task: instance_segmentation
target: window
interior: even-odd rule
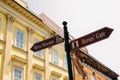
[[[67,58],[68,57],[64,56],[64,68],[67,69],[68,69],[67,64]]]
[[[95,74],[94,72],[91,76],[91,80],[97,80],[95,78]]]
[[[23,80],[23,70],[19,68],[14,68],[14,80]]]
[[[35,75],[35,80],[42,80],[42,76],[38,74]]]
[[[58,65],[58,53],[54,48],[52,51],[52,55],[53,63],[57,65]]]
[[[36,52],[35,51],[35,55],[39,57],[42,57],[42,51],[40,50]],[[35,43],[39,42],[39,40],[37,39],[35,39]]]
[[[42,52],[41,51],[37,51],[36,53],[35,51],[35,55],[39,57],[42,57]]]
[[[22,49],[24,48],[24,33],[21,31],[17,29],[16,32],[16,46]]]

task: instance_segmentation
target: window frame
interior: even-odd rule
[[[21,49],[24,49],[25,48],[25,33],[21,30],[20,29],[17,29],[15,30],[16,36],[15,36],[16,38],[15,38],[15,46]],[[18,43],[18,40],[16,40],[21,38],[18,38],[18,30],[20,34],[22,33],[23,37],[22,37],[23,39],[19,40],[20,43]],[[21,37],[21,34],[20,37]],[[23,40],[21,41],[21,40]],[[18,45],[19,44],[19,45]]]
[[[24,73],[23,69],[18,67],[14,67],[13,72],[13,80],[23,80],[24,78]],[[21,74],[21,78],[16,77],[15,75],[16,73],[15,74],[15,69],[20,70],[21,70]],[[18,72],[17,74],[19,77],[20,75],[18,75]]]
[[[43,80],[42,77],[42,75],[37,73],[35,73],[34,79],[37,80],[36,77],[36,76],[41,78],[41,80]]]
[[[58,57],[58,51],[54,49],[52,49],[52,60],[53,64],[58,65],[59,64]]]

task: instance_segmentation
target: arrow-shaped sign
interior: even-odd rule
[[[103,28],[99,30],[84,36],[79,38],[72,41],[71,40],[70,46],[71,44],[71,50],[77,49],[83,47],[94,43],[100,41],[109,37],[113,30],[113,29],[106,27]]]
[[[41,41],[39,42],[34,44],[31,49],[32,51],[36,51],[47,48],[48,47],[58,44],[64,41],[63,37],[62,39],[58,34],[57,36],[55,36],[51,38],[47,39],[43,41]]]
[[[71,48],[71,50],[77,49],[83,47],[94,43],[100,41],[109,37],[113,30],[113,29],[106,27],[105,27],[101,29],[87,35],[74,40],[70,42]],[[58,36],[55,36],[51,38],[47,39],[43,41],[41,41],[37,43],[34,44],[31,49],[32,51],[36,51],[41,50],[46,48],[60,43],[64,41],[64,40],[61,36],[57,35]]]

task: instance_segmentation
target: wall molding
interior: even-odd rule
[[[28,63],[27,62],[27,60],[18,56],[14,55],[12,55],[11,58],[13,60],[15,60],[24,64]]]
[[[57,75],[55,76],[61,77],[63,75],[60,73],[55,71],[51,71],[52,76],[53,75]]]
[[[45,70],[45,67],[37,64],[35,62],[33,65],[33,68],[35,68],[39,69],[43,71]]]

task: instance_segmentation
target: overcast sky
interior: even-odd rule
[[[57,24],[61,27],[63,27],[62,23],[63,21],[67,21],[68,23],[68,27],[69,33],[73,35],[74,37],[78,38],[95,31],[100,29],[106,26],[114,29],[114,30],[109,38],[91,45],[87,46],[86,46],[90,55],[91,55],[115,72],[120,75],[120,36],[120,0],[23,0],[26,1],[30,9],[39,15],[39,14],[44,13]]]

